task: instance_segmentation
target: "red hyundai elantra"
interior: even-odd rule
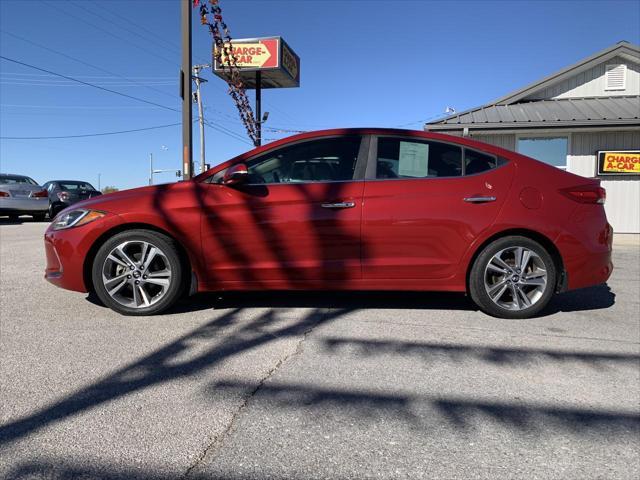
[[[556,292],[604,283],[612,272],[611,253],[612,231],[604,212],[605,193],[598,180],[579,177],[519,154],[468,139],[426,132],[380,129],[342,129],[305,133],[256,148],[186,182],[132,189],[80,202],[58,214],[45,234],[46,279],[59,287],[83,292],[92,291],[110,308],[128,316],[154,314],[169,308],[185,293],[228,290],[300,289],[345,290],[403,290],[468,292],[482,311],[503,318],[525,318],[539,313]]]

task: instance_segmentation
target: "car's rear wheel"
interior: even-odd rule
[[[469,288],[472,299],[485,313],[502,318],[528,318],[535,315],[545,308],[554,294],[557,276],[557,270],[553,259],[547,250],[539,243],[527,237],[521,236],[507,236],[496,240],[485,247],[476,259],[471,270],[469,280]]]
[[[33,214],[33,219],[36,221],[41,222],[45,220],[46,213],[42,213],[40,214]]]
[[[104,243],[97,252],[92,267],[92,280],[95,292],[101,301],[113,310],[126,315],[150,315],[160,313],[173,305],[182,294],[184,269],[175,242],[167,236],[149,230],[130,230],[115,235]]]

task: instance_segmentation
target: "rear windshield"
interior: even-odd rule
[[[21,184],[34,185],[38,185],[34,180],[30,178],[25,176],[13,175],[0,175],[0,184]]]
[[[69,191],[70,190],[95,190],[91,184],[84,182],[80,182],[66,181],[64,182],[58,182],[61,188],[61,189]]]

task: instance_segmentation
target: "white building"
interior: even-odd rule
[[[607,190],[606,210],[609,221],[617,233],[640,233],[640,163],[638,163],[640,152],[640,47],[626,42],[621,42],[556,73],[486,105],[450,116],[424,125],[426,130],[466,136],[531,156],[582,176],[601,178],[603,187]],[[632,161],[619,168],[602,165],[607,151],[620,152]]]

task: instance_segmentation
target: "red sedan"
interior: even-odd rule
[[[83,201],[59,213],[45,234],[46,279],[59,287],[82,292],[93,291],[110,308],[128,316],[154,314],[169,308],[185,293],[228,290],[298,289],[347,290],[403,290],[468,292],[480,309],[496,317],[527,318],[540,312],[556,292],[604,283],[612,272],[611,253],[612,231],[604,212],[605,193],[598,180],[580,177],[510,151],[468,139],[426,132],[380,129],[342,129],[304,133],[249,151],[186,182],[133,189]]]

